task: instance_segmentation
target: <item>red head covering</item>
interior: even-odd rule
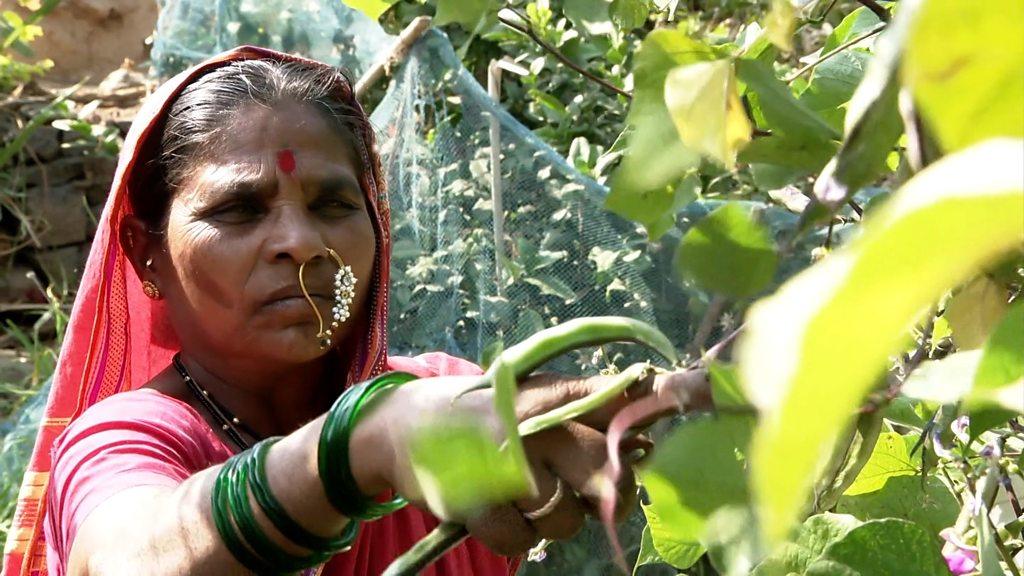
[[[244,46],[212,58],[175,76],[147,99],[126,137],[113,184],[94,239],[73,310],[35,447],[19,495],[15,516],[5,551],[3,573],[7,576],[45,576],[46,545],[43,528],[52,446],[58,435],[87,408],[110,395],[139,388],[169,364],[179,345],[160,302],[146,298],[118,240],[120,222],[131,211],[129,190],[141,180],[140,173],[159,142],[161,122],[179,93],[201,75],[233,61],[255,59],[308,62],[321,67],[326,65],[266,49]],[[377,246],[368,335],[356,347],[348,378],[350,384],[386,370],[386,328],[391,245],[388,203],[378,157],[373,146],[373,136],[369,123],[365,122],[356,147],[365,168],[359,177],[375,227]],[[340,99],[365,117],[347,81],[340,88]],[[473,543],[471,556],[495,567],[481,547]],[[400,529],[401,518],[374,527],[373,534],[386,530],[385,525]],[[411,533],[395,542],[419,538]],[[423,513],[410,509],[401,515]],[[406,361],[405,370],[414,367]]]

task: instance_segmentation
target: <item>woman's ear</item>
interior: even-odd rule
[[[119,228],[119,239],[121,247],[127,256],[140,281],[150,280],[155,282],[155,275],[152,269],[152,261],[160,250],[160,237],[149,231],[149,227],[135,215],[128,215],[123,219]]]

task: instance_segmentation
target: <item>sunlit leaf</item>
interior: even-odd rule
[[[634,576],[638,573],[640,567],[645,565],[654,564],[659,564],[664,562],[654,547],[652,538],[650,524],[644,527],[641,536],[641,540],[637,559],[634,565]]]
[[[770,67],[762,62],[748,59],[738,59],[736,63],[736,74],[747,86],[748,94],[765,119],[768,128],[799,140],[808,141],[815,141],[827,146],[830,141],[839,139],[840,135],[822,119],[795,98],[787,86],[776,77]]]
[[[398,0],[342,0],[344,4],[363,13],[373,20],[378,20],[383,13]]]
[[[649,15],[649,9],[648,0],[612,0],[610,8],[610,16],[613,22],[620,31],[624,32],[628,32],[634,29],[642,27]]]
[[[640,470],[641,480],[651,500],[644,511],[657,517],[657,522],[652,525],[652,534],[656,548],[664,559],[679,568],[686,568],[698,559],[704,548],[702,541],[706,521],[715,511],[727,506],[746,502],[748,497],[745,464],[740,455],[745,451],[753,424],[751,417],[723,416],[688,422],[680,426],[661,442],[650,463]]]
[[[781,50],[787,53],[793,51],[793,35],[795,31],[796,19],[796,11],[790,0],[772,0],[765,22],[765,34],[772,43]]]
[[[855,517],[844,514],[824,513],[810,517],[802,524],[794,540],[785,544],[762,561],[751,574],[751,576],[788,576],[792,574],[802,574],[813,561],[819,558],[829,545],[845,536],[848,532],[863,523]]]
[[[905,335],[924,310],[946,291],[1018,247],[1024,236],[1024,185],[1019,176],[1020,140],[1001,140],[980,145],[941,160],[915,176],[864,222],[861,235],[782,286],[776,294],[754,304],[748,313],[747,330],[736,347],[741,375],[747,395],[763,414],[752,448],[753,480],[762,526],[771,542],[780,542],[805,506],[815,472],[829,454],[838,432],[888,365],[888,358],[904,341]],[[943,255],[939,258],[921,258],[922,251]]]
[[[1019,80],[1024,67],[1024,44],[1015,41],[999,42],[1003,38],[1017,38],[1024,27],[1024,4],[1017,0],[992,0],[985,3],[983,9],[976,5],[958,0],[931,0],[924,3],[911,28],[901,72],[905,84],[909,87],[928,126],[935,131],[942,146],[948,151],[960,149],[985,139],[1000,136],[1024,136],[1024,84]]]
[[[1007,312],[985,344],[975,375],[972,396],[978,398],[996,398],[998,403],[1007,408],[1024,412],[1024,301],[1018,301]]]
[[[433,23],[438,26],[454,23],[461,25],[465,30],[472,32],[478,30],[485,23],[496,18],[497,11],[500,5],[496,0],[436,0],[436,12]]]
[[[674,182],[688,171],[700,164],[700,154],[683,146],[678,136],[664,99],[665,80],[670,70],[684,64],[717,59],[715,52],[704,44],[692,39],[681,30],[659,29],[650,33],[644,40],[636,55],[635,86],[627,124],[633,131],[628,139],[628,149],[611,181],[611,191],[606,201],[606,207],[613,212],[649,227],[664,221],[676,198]],[[651,234],[652,239],[656,239],[658,234]]]
[[[884,432],[880,434],[870,458],[853,483],[843,494],[850,496],[872,492],[882,489],[891,477],[917,474],[917,469],[910,460],[908,450],[902,436],[894,432]]]
[[[931,535],[918,525],[904,520],[890,518],[866,522],[852,529],[844,536],[829,546],[821,558],[810,565],[804,574],[808,576],[868,576],[896,574],[903,576],[949,576],[949,571],[940,553],[939,547]]]
[[[693,279],[703,288],[709,291],[733,297],[744,297],[753,295],[765,288],[772,281],[778,261],[773,242],[767,229],[753,218],[748,208],[736,203],[727,203],[705,217],[687,231],[678,248],[675,261],[678,272],[684,277]]]
[[[860,7],[848,14],[828,36],[822,48],[823,53],[829,52],[841,45],[869,31],[881,22],[875,13],[864,7]]]
[[[699,62],[678,67],[668,74],[665,84],[665,102],[680,137],[687,147],[709,156],[730,168],[735,164],[737,150],[750,139],[751,126],[737,92],[732,60],[717,60],[708,62]]]
[[[978,348],[982,346],[989,335],[1004,315],[1008,306],[1007,301],[1008,297],[1006,289],[985,276],[979,276],[964,287],[948,302],[944,315],[950,326],[954,343],[962,350]]]
[[[592,35],[611,34],[614,30],[609,14],[610,0],[564,0],[563,11],[566,17],[577,27]]]
[[[836,507],[836,512],[853,515],[863,521],[895,517],[911,521],[922,526],[937,540],[939,531],[955,522],[960,509],[958,502],[947,486],[938,477],[930,476],[923,479],[919,476],[907,476],[891,477],[881,490],[854,496],[842,496]]]

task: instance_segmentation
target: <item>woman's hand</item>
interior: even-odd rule
[[[513,556],[525,552],[541,538],[562,539],[571,537],[582,527],[586,514],[596,511],[602,487],[597,475],[607,460],[605,431],[613,416],[631,401],[672,389],[673,373],[665,373],[636,382],[625,393],[596,410],[556,427],[525,437],[524,446],[539,495],[491,507],[465,521],[471,534],[497,553]],[[443,418],[469,414],[493,430],[496,438],[503,438],[504,429],[494,409],[493,389],[482,389],[463,395],[458,395],[480,377],[459,377],[425,378],[411,382],[389,393],[373,406],[355,429],[351,446],[353,471],[362,489],[369,495],[390,487],[413,501],[419,500],[420,491],[407,456],[407,445],[418,424]],[[520,422],[588,395],[606,385],[608,377],[574,378],[545,374],[531,377],[520,385],[515,409]],[[620,519],[635,507],[636,487],[631,471],[627,471],[617,484],[618,504],[615,517]],[[624,453],[649,447],[649,442],[641,436],[627,440],[621,447]],[[689,390],[695,408],[705,407],[704,395],[698,390]]]

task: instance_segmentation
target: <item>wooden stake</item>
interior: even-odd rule
[[[357,99],[361,99],[369,89],[379,81],[384,75],[389,75],[393,66],[400,63],[404,60],[413,44],[430,28],[433,19],[428,16],[421,16],[414,19],[401,33],[391,50],[383,59],[379,60],[359,78],[355,85],[354,90]]]

